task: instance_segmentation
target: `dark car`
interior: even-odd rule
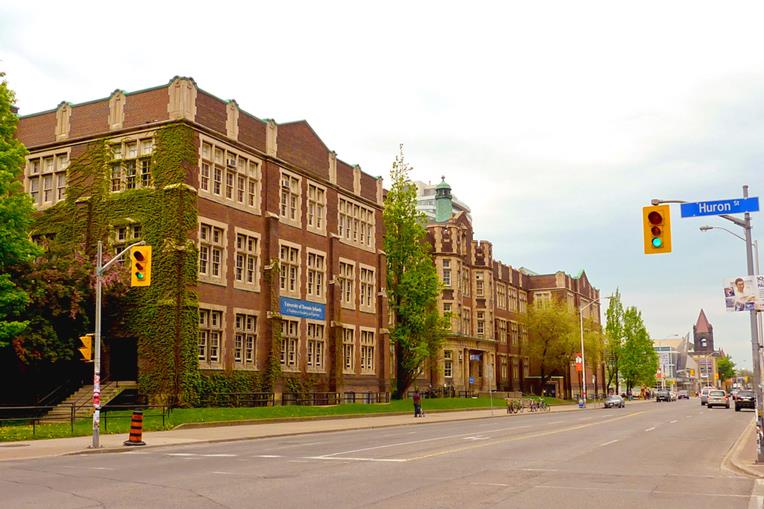
[[[744,390],[737,393],[735,400],[735,411],[740,411],[741,408],[746,408],[755,409],[755,397],[753,391]]]
[[[617,395],[611,395],[605,400],[604,404],[604,408],[625,408],[625,401],[621,396]]]
[[[672,401],[671,395],[669,391],[667,390],[658,390],[656,393],[656,402],[664,401],[668,402]]]

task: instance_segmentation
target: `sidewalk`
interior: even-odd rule
[[[0,461],[18,460],[65,455],[122,452],[154,447],[185,444],[219,442],[323,432],[378,428],[403,425],[414,425],[430,423],[490,418],[510,418],[502,402],[498,402],[493,411],[489,409],[430,412],[423,418],[414,418],[411,413],[338,418],[281,420],[249,424],[239,424],[233,422],[183,427],[168,431],[144,432],[142,438],[147,446],[133,447],[124,446],[128,434],[108,434],[99,436],[100,448],[91,450],[92,436],[0,443]],[[551,412],[577,411],[582,412],[602,409],[601,403],[595,403],[582,410],[576,405],[552,406]],[[628,404],[645,403],[639,400]]]
[[[756,454],[756,440],[755,425],[753,421],[745,430],[737,441],[730,450],[726,459],[727,466],[740,473],[759,478],[764,478],[764,464],[758,464],[755,462]]]

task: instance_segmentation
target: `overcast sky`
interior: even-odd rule
[[[740,197],[745,183],[754,197],[764,191],[764,6],[759,2],[646,1],[634,2],[427,2],[291,1],[211,2],[52,2],[9,0],[0,5],[0,71],[6,72],[22,115],[54,108],[63,100],[75,103],[106,97],[115,89],[133,91],[166,83],[175,75],[192,76],[200,88],[224,99],[236,99],[241,108],[259,117],[284,122],[305,118],[340,159],[386,178],[401,142],[416,179],[435,182],[444,174],[455,194],[472,208],[476,237],[493,242],[495,257],[506,263],[544,273],[562,270],[575,275],[583,268],[604,297],[619,287],[625,304],[639,307],[653,338],[689,333],[702,307],[714,327],[716,344],[744,366],[751,366],[750,324],[747,313],[725,313],[721,284],[726,277],[746,274],[744,243],[723,231],[699,232],[704,223],[743,231],[721,218],[680,219],[679,208],[672,208],[673,254],[649,257],[642,253],[641,210],[653,197],[699,201]],[[754,213],[754,239],[761,239],[762,214]]]

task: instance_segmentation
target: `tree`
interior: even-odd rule
[[[735,363],[732,361],[731,356],[726,356],[724,357],[720,357],[717,363],[717,370],[720,380],[723,381],[727,380],[735,376],[736,371],[735,368]]]
[[[384,249],[387,255],[387,287],[389,310],[393,318],[391,341],[395,348],[396,372],[395,376],[396,384],[395,397],[402,397],[421,371],[426,359],[436,357],[449,326],[449,320],[439,314],[437,302],[441,287],[434,263],[429,253],[429,245],[426,240],[425,216],[416,209],[416,189],[408,177],[412,168],[405,162],[402,147],[400,153],[395,159],[390,173],[392,184],[385,198],[384,219],[385,230]]]
[[[654,349],[648,332],[643,322],[640,311],[633,306],[626,309],[623,316],[623,328],[624,340],[620,364],[620,370],[627,385],[627,392],[637,385],[653,385],[658,364],[658,356]]]
[[[15,265],[27,262],[37,253],[36,246],[28,239],[28,230],[34,210],[31,199],[24,191],[22,178],[26,148],[14,137],[18,121],[12,106],[15,101],[15,94],[8,88],[4,73],[0,73],[0,142],[0,348],[7,347],[12,340],[26,328],[28,322],[18,318],[29,302],[29,295],[16,285],[9,271]]]
[[[542,391],[547,383],[553,374],[567,369],[573,356],[580,347],[576,337],[576,332],[578,331],[576,315],[565,305],[554,300],[548,304],[529,306],[528,311],[523,321],[529,334],[528,353],[531,362],[539,366]]]
[[[605,340],[605,351],[606,375],[607,379],[605,384],[607,389],[615,382],[616,391],[619,385],[619,370],[621,357],[623,349],[624,336],[623,329],[623,318],[624,312],[619,290],[617,289],[614,296],[610,300],[606,315]]]

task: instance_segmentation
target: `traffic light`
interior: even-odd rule
[[[79,338],[81,345],[78,349],[82,356],[82,361],[87,362],[91,362],[93,359],[93,348],[92,350],[93,342],[93,337],[90,335],[79,336]]]
[[[654,206],[643,207],[643,222],[644,250],[645,254],[657,254],[668,253],[672,252],[671,239],[670,208],[667,204]]]
[[[151,246],[145,245],[132,247],[130,252],[131,268],[131,287],[144,287],[151,285],[151,256],[152,250]]]

